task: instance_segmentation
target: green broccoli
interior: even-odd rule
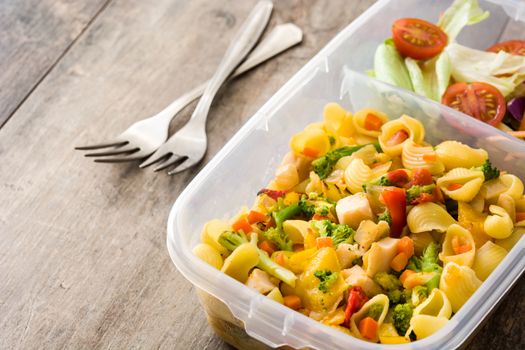
[[[415,306],[417,306],[423,302],[428,296],[428,288],[425,286],[417,286],[412,290],[411,297],[411,303]]]
[[[335,224],[328,220],[316,220],[311,223],[312,228],[316,229],[321,237],[332,237],[334,245],[336,246],[342,243],[347,243],[351,244],[354,243],[354,238],[355,232],[352,228],[347,225],[343,224]]]
[[[412,289],[396,289],[391,291],[387,291],[386,295],[388,296],[390,303],[390,305],[403,304],[409,302],[411,298],[412,293]]]
[[[294,203],[279,210],[272,213],[273,218],[275,222],[277,228],[281,229],[282,227],[283,222],[296,216],[300,214],[301,212],[301,207],[298,203]]]
[[[390,213],[389,213],[387,209],[386,211],[381,214],[378,215],[378,221],[384,221],[388,223],[389,225],[389,227],[392,223],[392,218]]]
[[[298,203],[301,212],[306,218],[310,219],[315,213],[316,207],[312,203],[308,201],[306,196],[304,195],[303,195]]]
[[[427,246],[424,251],[422,257],[418,257],[414,256],[410,258],[407,268],[408,269],[418,272],[434,272],[435,274],[433,278],[428,281],[425,285],[428,289],[428,292],[435,288],[439,287],[439,281],[442,271],[442,267],[438,264],[439,258],[438,259],[439,250],[439,246],[433,242]]]
[[[323,156],[317,159],[312,162],[313,170],[321,179],[325,179],[329,176],[338,160],[343,157],[348,156],[352,154],[362,148],[369,144],[363,144],[365,145],[349,146],[345,146],[331,151],[327,153]],[[372,143],[378,151],[381,151],[380,147],[378,143]]]
[[[295,287],[295,283],[297,279],[296,275],[291,271],[283,267],[272,260],[265,251],[258,248],[259,260],[257,267],[284,282],[292,287]],[[242,244],[248,242],[246,237],[236,232],[226,231],[219,236],[218,242],[223,246],[230,251],[232,251]],[[252,234],[251,244],[257,245],[257,234]]]
[[[500,170],[493,166],[488,158],[481,166],[474,168],[475,170],[479,170],[483,172],[486,181],[497,178],[500,176]]]
[[[320,282],[318,288],[318,289],[324,293],[328,292],[330,287],[336,282],[339,276],[339,272],[333,272],[329,270],[321,270],[316,272],[315,271],[314,276],[318,278]]]
[[[373,278],[373,280],[385,290],[387,291],[391,291],[399,289],[403,288],[401,283],[397,277],[391,274],[384,272],[378,272]]]
[[[276,244],[279,250],[293,251],[293,242],[289,238],[287,234],[281,228],[277,227],[272,227],[267,230],[263,233],[266,238]]]
[[[373,303],[367,311],[367,316],[372,318],[377,321],[381,315],[383,311],[383,307],[381,304],[377,303],[374,304]]]
[[[435,188],[435,184],[431,184],[429,185],[422,185],[424,186],[415,185],[409,188],[406,192],[406,199],[407,203],[410,203],[419,197],[421,194],[426,193],[432,193]]]
[[[399,333],[399,334],[404,335],[410,327],[410,321],[413,314],[413,310],[411,305],[407,303],[403,304],[399,304],[395,306],[392,317],[393,319],[394,326]]]

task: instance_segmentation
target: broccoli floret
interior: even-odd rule
[[[391,274],[384,272],[378,272],[373,278],[374,281],[378,284],[385,290],[387,291],[391,291],[402,288],[402,284],[401,283],[397,277]]]
[[[293,243],[289,238],[288,236],[281,228],[277,227],[273,227],[264,232],[264,236],[271,241],[277,245],[277,246],[280,250],[291,251],[293,250]]]
[[[433,289],[438,287],[441,274],[442,268],[438,263],[439,246],[433,242],[427,246],[424,251],[422,257],[418,257],[414,256],[410,258],[407,268],[408,269],[418,272],[434,272],[435,274],[433,278],[428,281],[425,285],[428,289],[429,293]]]
[[[326,205],[322,204],[315,208],[315,214],[317,214],[321,216],[327,216],[330,212],[330,208]]]
[[[376,303],[372,305],[371,305],[369,309],[367,311],[367,315],[377,321],[382,313],[383,311],[383,307],[381,304],[377,303]]]
[[[399,333],[400,334],[404,335],[407,331],[410,326],[410,319],[412,318],[413,310],[411,305],[407,303],[403,304],[399,304],[395,306],[392,317],[393,317],[394,326]]]
[[[417,185],[410,187],[406,192],[406,199],[407,203],[411,203],[412,201],[416,199],[423,193],[432,193],[435,188],[435,184],[431,184],[429,185],[425,185],[421,186]]]
[[[403,304],[409,302],[411,298],[412,293],[411,289],[398,289],[390,291],[389,291],[385,294],[389,297],[390,305]]]
[[[336,142],[336,140],[334,136],[330,135],[329,138],[330,145],[333,146]]]
[[[500,176],[500,170],[493,166],[490,161],[488,158],[480,167],[473,168],[482,171],[484,175],[486,181],[497,178]]]
[[[338,160],[343,157],[348,156],[352,154],[362,148],[369,144],[363,144],[365,145],[351,146],[345,146],[331,151],[327,153],[323,156],[317,159],[312,162],[313,170],[321,179],[325,179],[329,176]],[[381,150],[378,143],[372,143],[376,148],[379,152]]]
[[[292,287],[295,287],[295,282],[297,279],[296,275],[291,271],[278,264],[270,258],[266,252],[257,247],[257,235],[253,232],[250,243],[255,245],[257,248],[259,256],[259,260],[257,267],[284,282]],[[225,231],[219,236],[218,242],[223,246],[230,251],[232,251],[242,244],[249,242],[246,238],[235,232],[229,231]]]
[[[378,215],[378,221],[384,221],[388,223],[390,227],[392,224],[392,218],[390,213],[389,213],[387,209],[386,211],[381,214]]]
[[[347,225],[343,224],[335,224],[328,220],[316,220],[311,222],[311,226],[318,231],[321,237],[332,237],[334,245],[336,246],[342,243],[346,243],[353,244],[355,232],[352,228]]]
[[[298,204],[299,207],[301,212],[306,218],[310,219],[315,213],[315,206],[306,199],[306,196],[303,195],[300,200]]]
[[[411,297],[411,301],[414,306],[417,306],[423,302],[428,296],[428,288],[425,286],[417,286],[412,290]]]
[[[328,292],[330,287],[336,282],[339,276],[339,272],[333,272],[329,270],[321,270],[316,272],[315,271],[314,276],[318,278],[320,282],[318,288],[318,289],[324,293]]]

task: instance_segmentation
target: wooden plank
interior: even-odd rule
[[[256,1],[157,0],[153,1],[114,0],[97,19],[0,131],[0,233],[0,335],[0,349],[71,348],[77,349],[128,348],[229,349],[208,327],[192,287],[173,267],[165,248],[165,225],[170,205],[199,169],[173,177],[137,170],[137,164],[103,165],[94,164],[73,150],[73,146],[101,140],[114,135],[132,122],[157,111],[174,98],[210,76],[234,32]],[[335,34],[370,5],[373,0],[345,1],[275,1],[273,23],[295,22],[306,32],[303,44],[232,83],[222,91],[211,112],[208,127],[210,134],[207,161],[260,106]],[[523,326],[518,312],[510,312],[506,318],[497,314],[487,329],[471,345],[480,349],[491,340],[500,349],[519,348]],[[517,301],[523,299],[523,279],[499,310],[511,311]],[[517,321],[509,326],[509,319]]]
[[[6,0],[0,2],[0,128],[54,65],[71,46],[92,20],[105,7],[109,0],[98,0],[88,1],[82,0],[64,1],[42,0]]]

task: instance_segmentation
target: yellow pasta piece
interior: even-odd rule
[[[446,195],[455,200],[459,201],[470,202],[479,192],[484,181],[484,177],[483,172],[476,170],[472,170],[464,168],[455,168],[437,180],[437,185]],[[451,187],[453,186],[458,186],[459,188]]]
[[[508,194],[506,193],[502,193],[498,198],[497,205],[502,208],[508,213],[510,217],[513,222],[516,222],[516,203],[515,199]]]
[[[414,332],[418,340],[425,338],[433,334],[445,326],[448,321],[448,319],[444,317],[438,317],[426,315],[417,315],[412,317],[410,321],[411,328]]]
[[[424,140],[425,130],[422,124],[417,120],[406,115],[404,115],[397,119],[390,121],[383,125],[381,134],[378,138],[382,151],[391,156],[396,156],[401,155],[404,143],[408,140],[411,140],[419,145]],[[403,132],[408,136],[406,140],[400,139],[396,140],[396,136],[399,132]]]
[[[205,243],[201,243],[193,248],[192,252],[202,260],[214,267],[220,270],[223,265],[223,260],[219,251],[210,245]]]
[[[504,174],[500,176],[501,183],[502,182],[507,188],[503,193],[507,194],[516,200],[520,199],[523,195],[524,187],[523,183],[517,176],[510,174]]]
[[[369,108],[365,108],[355,113],[353,120],[354,126],[358,133],[371,137],[375,138],[379,137],[381,133],[380,129],[385,123],[389,120],[388,116],[384,113],[374,109]],[[370,114],[373,118],[377,118],[380,122],[380,128],[375,130],[366,127],[367,123],[367,117],[368,119]]]
[[[451,215],[442,207],[432,202],[428,202],[414,206],[407,215],[407,223],[409,228],[412,233],[417,233],[430,231],[434,230],[442,232],[446,231],[450,225],[457,223]]]
[[[438,288],[434,288],[426,300],[419,305],[414,309],[413,315],[426,315],[438,317],[442,317],[450,319],[452,313],[452,308],[450,302],[448,298],[444,292]]]
[[[275,174],[274,182],[278,190],[288,190],[299,184],[299,175],[296,166],[292,164],[285,164],[278,167]]]
[[[345,182],[349,191],[353,194],[363,191],[362,185],[372,179],[372,172],[369,166],[368,167],[361,158],[357,158],[352,160],[346,169],[344,174]]]
[[[521,238],[525,233],[525,228],[521,227],[518,227],[514,228],[513,233],[508,237],[504,239],[499,239],[495,241],[496,244],[502,247],[508,251],[510,251],[514,246]]]
[[[309,157],[319,157],[325,154],[329,151],[331,146],[329,136],[323,130],[316,127],[310,127],[297,134],[293,136],[290,142],[290,146],[293,151],[297,154],[303,155]]]
[[[439,254],[439,258],[443,263],[444,265],[450,262],[454,262],[459,265],[472,266],[475,255],[475,244],[472,235],[468,230],[457,224],[454,224],[448,227],[443,244],[441,253]]]
[[[259,255],[258,250],[255,244],[249,243],[243,243],[236,248],[225,260],[221,270],[223,272],[243,283],[245,283],[248,278],[249,271],[257,265],[259,261]]]
[[[460,225],[470,231],[475,242],[476,247],[480,247],[486,242],[493,238],[485,233],[484,228],[484,224],[487,214],[478,212],[468,203],[462,202],[458,202],[458,221]]]
[[[490,236],[497,239],[503,239],[509,237],[512,233],[514,225],[508,213],[502,208],[495,205],[491,205],[488,210],[494,215],[490,215],[485,219],[484,226],[484,231]]]
[[[276,288],[272,289],[267,295],[267,297],[281,304],[284,304],[284,299],[281,292],[277,286]]]
[[[479,279],[483,281],[487,279],[492,272],[506,256],[507,250],[498,245],[488,241],[481,247],[476,251],[476,255],[474,263],[472,267],[476,274]]]
[[[354,313],[350,319],[350,329],[357,338],[373,342],[378,342],[379,340],[378,333],[374,339],[367,339],[362,337],[359,331],[358,325],[360,321],[366,317],[369,310],[371,306],[377,304],[383,307],[382,311],[377,321],[379,327],[381,327],[386,316],[388,311],[389,305],[389,300],[387,296],[383,294],[378,294],[364,304],[360,310],[356,313]]]
[[[444,172],[445,168],[442,162],[437,158],[436,153],[432,147],[433,146],[423,146],[416,144],[413,140],[408,140],[403,144],[402,157],[402,162],[404,167],[408,169],[422,168],[426,168],[434,175],[439,175]]]
[[[221,255],[225,255],[229,253],[218,241],[220,236],[223,232],[232,230],[231,225],[223,221],[216,219],[214,219],[205,224],[204,228],[201,234],[201,241],[211,246],[217,250]]]
[[[287,220],[283,222],[283,231],[294,244],[304,244],[304,238],[308,232],[310,228],[309,222],[302,220]]]
[[[501,177],[499,178],[493,179],[485,182],[482,187],[480,192],[485,200],[490,201],[496,201],[500,194],[504,193],[507,189],[507,186],[501,181]]]
[[[450,263],[446,264],[443,270],[440,280],[439,289],[445,293],[451,305],[453,313],[456,313],[480,286],[482,282],[477,277],[474,271],[469,266],[461,266],[451,261]]]
[[[436,146],[436,152],[439,159],[444,165],[447,171],[459,167],[470,168],[482,165],[488,158],[488,153],[482,149],[475,149],[457,141],[445,141]]]
[[[343,107],[336,103],[328,103],[324,108],[323,113],[325,126],[328,131],[336,135],[346,137],[351,137],[355,132],[351,113],[346,111]]]

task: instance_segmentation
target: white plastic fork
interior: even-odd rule
[[[99,144],[75,147],[78,150],[93,150],[111,148],[104,151],[93,153],[87,153],[85,157],[98,157],[94,161],[108,163],[133,161],[142,159],[152,154],[167,140],[169,127],[171,120],[190,103],[202,95],[209,82],[205,82],[181,96],[156,115],[136,122],[123,132],[112,140]],[[278,54],[302,42],[302,32],[300,28],[291,23],[276,26],[257,46],[240,66],[233,72],[232,77],[238,76]]]

